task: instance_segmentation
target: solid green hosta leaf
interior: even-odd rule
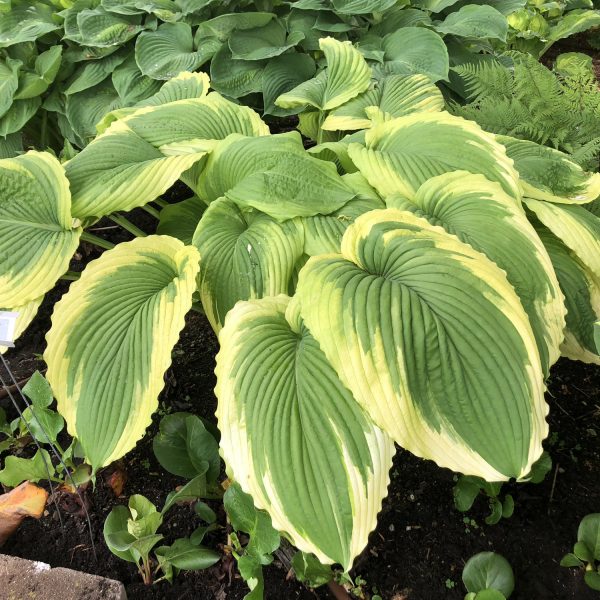
[[[497,39],[505,42],[508,31],[508,23],[506,18],[503,14],[493,7],[488,5],[481,5],[469,4],[461,7],[459,10],[448,15],[442,23],[435,26],[436,30],[443,34],[475,39]]]
[[[378,12],[383,12],[396,4],[396,0],[334,0],[332,2],[336,12],[349,15],[362,14]]]
[[[15,341],[23,333],[34,319],[45,296],[40,297],[30,301],[23,305],[9,308],[0,308],[0,311],[18,312],[13,338]],[[0,354],[2,354],[8,350],[7,347],[0,345]]]
[[[78,245],[81,229],[75,223],[71,215],[69,183],[59,162],[50,154],[31,151],[17,158],[0,160],[0,307],[16,307],[37,299],[54,286],[55,282],[68,268],[69,262]]]
[[[438,176],[425,182],[410,201],[401,197],[392,196],[386,199],[387,207],[408,210],[427,219],[433,225],[440,225],[448,232],[487,256],[506,272],[508,281],[515,289],[529,318],[537,343],[544,374],[548,375],[550,367],[560,356],[560,345],[564,339],[565,310],[561,291],[549,257],[535,230],[521,209],[514,204],[514,200],[503,191],[499,184],[489,181],[484,176],[458,171]]]
[[[14,100],[10,108],[0,119],[0,137],[5,137],[12,133],[19,132],[32,117],[34,116],[41,104],[41,99],[38,97],[21,100]]]
[[[422,8],[429,11],[433,13],[437,13],[441,12],[445,9],[457,3],[459,0],[413,0],[412,5]]]
[[[144,29],[139,16],[120,15],[106,11],[101,7],[93,9],[84,9],[77,14],[77,27],[81,37],[79,41],[87,46],[98,47],[109,47],[123,44],[135,36]],[[66,35],[67,40],[71,37]]]
[[[164,384],[163,375],[171,361],[171,352],[184,325],[184,318],[191,306],[199,258],[196,249],[167,236],[149,236],[119,245],[88,265],[81,277],[55,307],[44,358],[48,366],[47,377],[57,398],[58,410],[65,419],[69,431],[81,444],[90,463],[95,471],[119,458],[132,448],[150,423],[151,415],[158,406],[157,397]]]
[[[206,208],[206,203],[196,196],[194,196],[186,200],[166,206],[160,211],[159,222],[157,226],[157,233],[163,235],[169,235],[176,238],[189,245],[192,241],[194,232]]]
[[[400,74],[404,75],[417,74],[423,74],[427,76],[433,81],[446,80],[448,76],[449,62],[447,48],[439,34],[422,27],[405,27],[385,36],[382,43],[382,48],[384,52],[384,63],[382,67],[383,72],[387,74]]]
[[[238,60],[233,59],[230,49],[225,43],[216,53],[210,65],[210,74],[212,87],[219,92],[229,97],[238,98],[253,93],[262,92],[262,75],[265,65],[264,61]]]
[[[69,125],[76,136],[73,141],[79,146],[84,147],[96,136],[96,124],[109,112],[122,106],[122,102],[111,80],[106,80],[98,85],[81,92],[67,96],[65,102],[65,110]]]
[[[322,563],[340,563],[347,571],[366,544],[386,494],[394,447],[391,439],[370,421],[338,378],[335,371],[302,321],[295,303],[285,296],[241,303],[229,314],[221,336],[221,348],[217,358],[217,416],[222,434],[221,445],[225,461],[244,490],[251,494],[256,505],[269,513],[275,528],[285,533],[299,550],[314,553]]]
[[[115,122],[80,153],[65,165],[73,196],[73,213],[78,216],[99,216],[144,205],[164,192],[188,169],[205,155],[206,151],[166,155],[158,148],[170,142],[176,143],[195,139],[206,140],[222,139],[234,132],[250,135],[268,135],[268,128],[253,111],[227,101],[215,93],[202,98],[183,100],[140,109],[131,115]]]
[[[544,244],[551,259],[565,299],[565,305],[567,310],[566,321],[565,339],[561,349],[564,356],[574,360],[580,360],[587,363],[600,364],[599,349],[596,344],[595,336],[596,328],[595,324],[600,318],[600,281],[584,263],[560,240],[544,227],[538,226],[538,234]]]
[[[87,61],[80,65],[73,74],[67,81],[63,93],[66,95],[74,94],[91,88],[102,82],[111,75],[117,66],[124,62],[128,54],[124,51],[120,51],[98,60]]]
[[[415,8],[401,7],[397,7],[393,10],[388,12],[383,20],[379,23],[369,28],[369,35],[382,36],[392,33],[401,28],[416,26],[421,25],[430,26],[432,22],[431,16],[428,12]]]
[[[125,62],[118,66],[112,74],[112,81],[122,103],[127,106],[134,105],[147,99],[153,96],[160,91],[162,82],[153,79],[141,73],[134,56],[130,54]]]
[[[348,154],[356,166],[376,190],[384,197],[396,192],[411,199],[420,185],[430,178],[450,171],[463,170],[482,175],[501,184],[504,190],[518,202],[520,195],[518,184],[518,176],[502,145],[495,141],[494,136],[485,132],[474,122],[441,112],[437,113],[416,113],[379,124],[365,132],[365,144],[351,143],[348,147]]]
[[[305,82],[277,98],[276,105],[286,109],[302,107],[309,105],[321,110],[328,110],[338,107],[368,88],[371,77],[371,70],[360,52],[349,42],[341,42],[330,37],[319,39],[320,47],[325,56],[327,68],[316,77]]]
[[[194,42],[197,47],[201,46],[204,40],[208,40],[213,39],[219,42],[226,42],[234,31],[258,28],[268,24],[271,20],[275,18],[275,14],[264,12],[242,12],[240,13],[231,13],[220,15],[212,19],[207,20],[201,23],[198,28],[195,35]]]
[[[19,82],[19,72],[21,65],[21,61],[15,60],[9,58],[3,61],[0,61],[0,117],[6,113],[12,105],[14,93],[16,92]]]
[[[16,157],[24,152],[21,132],[15,132],[4,137],[5,138],[0,137],[0,159]]]
[[[508,136],[496,136],[497,141],[505,146],[508,156],[513,160],[520,177],[520,183],[524,196],[552,202],[582,204],[595,200],[600,194],[600,173],[587,173],[567,155],[557,150],[529,141],[512,138]]]
[[[355,195],[338,174],[334,165],[312,157],[304,151],[300,137],[296,131],[291,133],[251,138],[233,136],[218,145],[206,162],[197,186],[199,196],[209,201],[225,196],[242,206],[255,208],[279,220],[283,220],[299,216],[311,216],[317,214],[328,214],[340,208]]]
[[[391,75],[376,83],[374,88],[367,91],[334,110],[326,118],[322,126],[324,130],[344,130],[348,131],[371,128],[373,121],[383,121],[415,112],[440,112],[444,107],[444,101],[441,93],[426,75]]]
[[[97,124],[96,129],[99,134],[104,132],[112,122],[119,119],[132,114],[139,108],[151,106],[158,106],[179,100],[195,98],[201,98],[207,95],[209,87],[209,79],[207,73],[196,73],[182,72],[177,76],[163,84],[162,86],[155,94],[137,102],[132,106],[115,110],[109,113]]]
[[[198,278],[198,288],[205,312],[214,330],[218,332],[224,323],[226,314],[238,301],[277,295],[287,292],[294,268],[303,251],[304,239],[302,225],[299,220],[289,220],[281,224],[267,215],[254,211],[242,211],[233,201],[223,198],[212,203],[205,213],[194,235],[193,242],[200,252],[200,272]]]
[[[587,210],[584,206],[570,205],[559,205],[525,198],[526,205],[546,227],[577,255],[582,262],[593,272],[596,277],[600,278],[600,218]]]
[[[53,9],[40,2],[33,2],[25,0],[13,0],[10,10],[6,13],[2,13],[0,20],[0,49],[24,42],[33,41],[50,32],[60,28],[60,20],[53,18]]]
[[[279,116],[283,116],[297,113],[301,108],[283,109],[275,105],[276,98],[314,76],[316,68],[314,60],[308,54],[294,53],[288,53],[274,58],[268,62],[263,72],[262,86],[264,113]]]
[[[407,212],[390,209],[366,213],[347,229],[342,242],[342,254],[312,257],[300,272],[297,293],[305,322],[342,380],[373,420],[407,450],[456,471],[494,481],[525,477],[542,451],[541,441],[547,434],[543,374],[534,336],[520,301],[503,271],[486,257],[436,226]]]
[[[298,31],[293,31],[288,36],[284,24],[278,20],[273,20],[261,27],[234,31],[229,38],[229,47],[232,54],[232,58],[242,60],[262,60],[281,55],[303,39],[304,35]]]
[[[141,33],[136,40],[135,55],[137,63],[142,73],[154,79],[163,80],[169,80],[183,71],[194,71],[203,64],[204,60],[201,55],[193,50],[193,40],[191,27],[186,23],[163,23],[154,31],[146,31]]]
[[[35,61],[33,72],[22,72],[19,82],[19,88],[15,95],[15,99],[26,99],[38,96],[45,92],[56,77],[61,64],[62,54],[62,46],[57,45],[38,55]]]

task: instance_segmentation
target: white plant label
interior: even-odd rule
[[[19,313],[17,312],[12,312],[0,311],[0,346],[13,347],[14,345],[14,335],[16,327],[16,324]]]

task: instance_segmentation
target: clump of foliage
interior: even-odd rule
[[[470,510],[479,496],[482,495],[488,499],[490,513],[484,521],[489,525],[498,524],[502,518],[510,518],[514,511],[514,500],[511,494],[506,494],[501,498],[502,482],[489,482],[479,477],[459,475],[455,477],[456,483],[453,490],[454,505],[458,511],[466,512]],[[541,483],[553,465],[548,453],[544,451],[539,459],[535,462],[527,479],[531,483]]]
[[[0,442],[0,452],[14,451],[4,458],[4,465],[0,472],[0,483],[9,487],[15,487],[25,481],[37,482],[49,479],[54,482],[59,483],[71,488],[88,483],[92,469],[82,461],[84,457],[81,448],[75,439],[66,450],[62,448],[57,438],[64,428],[65,422],[62,416],[51,408],[54,398],[49,384],[40,372],[36,371],[21,390],[30,401],[29,406],[22,411],[22,415],[8,422],[4,410],[0,408],[0,434],[3,438]],[[38,448],[34,456],[30,458],[15,455],[34,444]]]
[[[204,425],[199,417],[186,413],[174,413],[163,417],[160,423],[160,431],[153,441],[153,448],[156,458],[164,469],[189,481],[169,494],[161,511],[144,496],[134,495],[129,498],[128,506],[118,506],[112,509],[104,524],[104,537],[111,552],[120,558],[136,564],[143,581],[147,584],[156,583],[164,579],[170,582],[180,570],[197,570],[206,568],[216,563],[220,558],[220,554],[202,545],[205,535],[217,528],[216,513],[201,499],[222,497],[218,480],[220,472],[220,462],[217,439]],[[196,516],[203,521],[189,537],[178,538],[169,546],[155,546],[164,539],[158,531],[165,515],[173,506],[182,502],[193,503]],[[155,578],[160,570],[163,576]]]
[[[464,105],[454,102],[449,106],[453,113],[478,122],[487,131],[533,141],[537,143],[547,145],[569,154],[574,161],[588,169],[597,170],[600,151],[600,88],[591,67],[585,63],[581,64],[571,58],[570,63],[571,68],[566,69],[563,61],[561,70],[552,71],[528,55],[513,52],[504,56],[503,62],[491,61],[463,65],[453,68],[464,82],[468,95],[468,103]],[[561,66],[561,56],[557,63]]]
[[[72,155],[73,147],[82,148],[97,135],[96,125],[107,112],[124,108],[152,105],[152,98],[163,83],[183,71],[207,70],[215,90],[252,106],[275,118],[297,113],[296,109],[274,104],[275,98],[313,77],[319,66],[313,57],[323,37],[355,41],[365,57],[378,72],[386,74],[424,74],[434,81],[447,79],[449,61],[466,54],[474,58],[481,49],[503,48],[512,35],[531,37],[522,22],[525,1],[498,6],[431,1],[414,3],[408,7],[393,0],[371,0],[300,2],[229,0],[163,0],[159,2],[100,0],[11,0],[0,5],[0,157],[9,157],[31,144]],[[558,39],[599,24],[599,11],[582,9],[570,11],[546,32],[535,31],[535,44],[520,44],[535,54]],[[544,10],[545,5],[537,5],[535,11]]]
[[[131,495],[127,506],[114,507],[105,522],[103,531],[106,543],[111,552],[123,560],[136,564],[143,581],[147,584],[156,583],[164,579],[170,582],[180,570],[200,570],[210,567],[220,559],[220,554],[201,545],[203,536],[193,534],[189,537],[178,538],[169,546],[156,546],[165,537],[158,532],[166,512],[176,501],[191,498],[189,488],[187,493],[175,492],[159,513],[155,505],[142,495]],[[155,577],[160,570],[163,576]],[[154,558],[150,555],[154,552]]]
[[[492,552],[481,552],[471,557],[465,565],[462,575],[463,582],[468,592],[464,600],[506,600],[511,596],[514,589],[514,575],[511,567],[507,560],[499,554]]]
[[[548,2],[541,0],[527,0],[519,9],[511,13],[507,18],[512,31],[509,40],[510,46],[539,58],[557,41],[600,25],[600,13],[594,7],[592,0],[581,0],[574,2],[563,0]]]
[[[585,573],[584,578],[585,582],[591,589],[600,591],[600,513],[586,515],[580,523],[578,530],[577,541],[573,548],[573,552],[564,556],[560,562],[561,566],[568,567],[578,567],[583,568]]]

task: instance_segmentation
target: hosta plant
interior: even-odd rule
[[[597,305],[598,217],[586,207],[598,194],[598,180],[560,152],[531,142],[489,134],[474,123],[444,112],[436,89],[422,77],[380,74],[349,42],[320,40],[327,62],[319,77],[278,98],[276,105],[299,102],[316,120],[316,138],[323,142],[307,153],[298,132],[273,135],[257,113],[209,91],[207,76],[189,75],[166,82],[151,106],[109,115],[102,134],[63,166],[48,154],[30,153],[0,163],[0,215],[0,252],[10,259],[1,263],[0,306],[13,310],[37,301],[67,269],[69,260],[85,230],[99,218],[152,203],[180,177],[196,194],[159,219],[163,234],[142,236],[109,249],[88,266],[54,308],[45,354],[49,380],[70,433],[79,440],[94,473],[130,450],[148,426],[172,351],[196,292],[221,345],[216,366],[220,447],[230,477],[269,516],[276,531],[324,564],[338,563],[347,571],[364,547],[386,494],[395,443],[437,464],[491,482],[528,479],[548,431],[543,381],[561,352],[574,358],[600,362],[594,339]],[[323,124],[334,115],[336,138],[325,139]]]

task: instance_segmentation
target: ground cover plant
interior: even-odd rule
[[[29,383],[32,405],[23,420],[3,423],[4,446],[24,456],[7,456],[0,478],[7,487],[44,478],[94,490],[108,468],[132,451],[151,424],[178,339],[190,312],[203,313],[219,341],[216,368],[217,427],[180,412],[164,416],[152,447],[161,468],[187,481],[166,498],[149,499],[133,490],[128,503],[112,509],[104,525],[104,539],[113,554],[136,565],[145,584],[177,577],[179,570],[210,568],[220,557],[203,539],[221,527],[211,502],[223,503],[230,523],[223,553],[236,562],[255,599],[264,596],[264,567],[279,559],[310,586],[344,584],[359,596],[365,592],[348,574],[367,545],[390,484],[390,470],[400,448],[460,474],[454,494],[459,509],[468,510],[481,489],[489,496],[488,525],[513,514],[513,493],[499,491],[501,483],[540,481],[551,467],[542,444],[548,436],[546,381],[559,356],[599,365],[598,257],[600,175],[597,171],[596,84],[585,60],[565,54],[552,72],[535,61],[558,32],[509,53],[509,8],[459,4],[400,6],[393,2],[302,2],[291,4],[251,4],[74,2],[58,13],[40,2],[29,39],[5,37],[7,49],[76,54],[98,48],[81,70],[86,89],[68,94],[59,68],[38,95],[47,94],[37,119],[56,118],[55,143],[43,136],[34,150],[21,150],[28,128],[0,160],[0,309],[17,316],[14,338],[22,335],[60,279],[72,282],[54,307],[43,354],[47,381],[39,374]],[[203,524],[164,547],[160,530],[168,511],[187,501]],[[582,6],[549,25],[569,34],[595,24],[596,11]],[[144,98],[105,103],[99,86],[119,94],[119,83],[140,82]],[[561,130],[544,121],[556,103],[566,116],[578,100],[585,106]],[[86,135],[79,135],[66,106],[85,111],[84,91],[92,102]],[[129,233],[127,241],[109,240],[98,234],[110,222]],[[76,271],[71,268],[84,244],[98,257]],[[175,203],[164,200],[178,180],[188,187],[187,198]],[[467,588],[469,597],[508,597],[512,591]],[[123,215],[142,208],[156,233]],[[297,114],[298,132],[275,126]],[[30,440],[59,450],[30,452]],[[6,14],[29,19],[13,1]],[[525,78],[533,72],[544,85],[537,88]],[[200,63],[200,42],[208,48]]]

